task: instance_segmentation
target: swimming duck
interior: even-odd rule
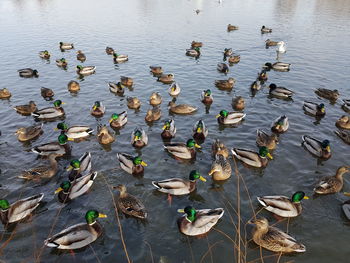
[[[227,29],[227,31],[231,32],[230,31],[238,30],[239,28],[239,27],[234,25],[228,24]]]
[[[261,89],[261,83],[259,79],[256,79],[251,85],[250,87],[252,92],[255,92]]]
[[[10,205],[8,201],[5,199],[0,199],[0,218],[1,222],[5,225],[12,223],[17,222],[27,217],[32,214],[33,211],[39,206],[40,202],[44,196],[44,195],[45,194],[42,193],[35,195],[22,199],[21,199]]]
[[[83,63],[84,61],[85,63],[86,58],[85,54],[80,50],[77,51],[77,57],[76,55],[77,59],[78,60]]]
[[[138,109],[140,108],[141,104],[140,100],[136,97],[127,97],[127,106],[131,109]]]
[[[202,90],[201,96],[201,100],[204,104],[208,105],[212,104],[213,100],[213,98],[212,93],[210,89],[208,89],[203,91]]]
[[[217,66],[217,70],[222,73],[226,73],[225,74],[229,72],[229,67],[224,63],[218,63]]]
[[[304,192],[300,191],[293,193],[292,199],[285,196],[267,196],[257,197],[257,199],[262,206],[267,210],[278,216],[286,218],[287,217],[295,217],[301,214],[302,210],[301,200],[304,199],[308,199],[310,198],[306,196]]]
[[[200,48],[198,47],[193,47],[195,48],[187,49],[186,50],[186,55],[188,56],[195,57],[199,57],[201,54]]]
[[[273,46],[277,46],[278,42],[279,41],[273,41],[269,39],[268,39],[265,41],[266,47]]]
[[[67,43],[61,42],[59,43],[61,51],[63,50],[67,50],[74,49],[74,47],[73,43]]]
[[[68,90],[71,92],[78,92],[80,89],[80,84],[77,82],[73,80],[69,82],[67,86]]]
[[[150,97],[149,101],[150,105],[155,106],[160,105],[162,103],[162,99],[161,95],[157,92],[153,92]]]
[[[260,218],[248,223],[256,224],[256,226],[253,232],[253,241],[258,245],[268,250],[275,252],[283,253],[300,252],[305,252],[306,250],[305,246],[294,239],[294,238],[277,228],[270,226],[268,220],[265,218]]]
[[[192,41],[191,44],[192,49],[193,48],[198,47],[202,47],[203,45],[203,43],[202,42]]]
[[[280,41],[277,43],[277,47],[276,52],[281,53],[286,53],[286,45],[284,41]]]
[[[10,92],[7,88],[2,88],[4,89],[0,89],[0,99],[6,99],[10,98],[12,94]]]
[[[282,62],[276,62],[272,64],[270,63],[265,63],[264,68],[268,70],[274,69],[272,70],[284,72],[291,70],[290,69],[291,64]]]
[[[350,144],[350,133],[349,131],[345,131],[339,130],[334,132],[345,142],[345,143]]]
[[[135,156],[135,157],[125,153],[117,153],[117,157],[120,163],[121,168],[128,173],[134,175],[142,175],[144,171],[144,167],[148,166],[147,165],[141,158],[140,156]]]
[[[172,155],[176,158],[183,159],[193,159],[196,157],[196,153],[195,148],[201,148],[201,146],[196,143],[194,139],[190,139],[185,143],[171,143],[164,146],[165,149]]]
[[[240,62],[240,55],[232,55],[228,57],[228,62],[231,64],[235,64]]]
[[[212,162],[211,169],[208,174],[211,176],[212,176],[213,180],[217,181],[222,180],[226,180],[231,177],[232,170],[229,161],[224,156],[220,154],[216,154],[215,157],[214,161]]]
[[[109,144],[115,141],[115,137],[114,133],[111,132],[106,126],[107,125],[103,125],[98,127],[98,131],[97,135],[96,135],[100,144]]]
[[[228,158],[229,154],[229,152],[227,148],[219,139],[215,139],[212,144],[212,154],[215,158],[216,155],[221,155],[225,157],[226,158]]]
[[[173,82],[175,83],[171,83],[173,84],[169,87],[168,92],[170,96],[175,97],[179,95],[181,91],[181,89],[179,85],[178,86],[177,82]]]
[[[332,90],[323,88],[319,88],[314,92],[319,96],[328,99],[332,101],[336,101],[339,97],[339,91],[335,89],[336,90]]]
[[[259,147],[265,146],[266,147],[270,150],[271,150],[275,149],[277,144],[278,144],[278,138],[276,134],[274,133],[273,133],[270,135],[268,135],[265,131],[257,129],[257,135],[256,142]]]
[[[235,83],[236,82],[234,78],[231,77],[226,80],[215,80],[215,86],[219,88],[220,89],[227,90],[231,90],[233,87]]]
[[[198,120],[193,127],[192,135],[195,140],[200,142],[204,141],[208,134],[208,129],[205,124],[203,120]]]
[[[305,112],[313,116],[324,116],[326,114],[325,109],[325,105],[323,103],[319,104],[313,102],[305,101],[304,102],[303,108]]]
[[[303,136],[302,137],[302,146],[303,146],[312,154],[319,158],[328,159],[331,157],[331,153],[330,142],[327,140],[323,140],[322,142],[310,136],[306,135],[305,135]]]
[[[34,118],[41,120],[48,120],[57,118],[62,117],[65,115],[64,109],[60,106],[63,104],[65,104],[60,100],[55,100],[53,103],[54,107],[49,107],[34,111],[35,112],[31,113]]]
[[[259,148],[259,152],[254,152],[250,150],[245,149],[233,148],[231,151],[233,155],[234,156],[239,160],[240,160],[244,163],[250,166],[260,168],[266,167],[268,163],[268,161],[267,156],[269,159],[273,159],[272,155],[269,152],[268,148],[264,146]]]
[[[224,57],[228,57],[232,55],[233,55],[233,51],[232,48],[225,48],[223,53],[224,55]]]
[[[336,121],[336,125],[337,127],[342,129],[346,129],[350,130],[350,121],[349,116],[343,115],[340,119]]]
[[[136,147],[137,148],[141,148],[147,145],[148,143],[148,137],[145,131],[141,128],[135,128],[133,132],[131,134],[131,142],[132,146]]]
[[[39,52],[39,57],[45,59],[49,59],[50,57],[50,53],[46,50],[42,51]]]
[[[290,99],[292,97],[293,93],[294,92],[284,87],[277,86],[277,85],[273,83],[269,85],[269,94],[276,97],[284,99]]]
[[[232,105],[234,110],[240,111],[244,110],[245,106],[245,101],[243,97],[239,96],[238,96],[232,99]]]
[[[289,124],[288,117],[287,117],[284,115],[283,115],[279,117],[272,123],[271,130],[276,133],[283,133],[287,131],[289,127]]]
[[[67,141],[71,141],[73,139],[68,138],[64,133],[61,133],[58,137],[58,142],[54,142],[48,143],[33,147],[31,150],[33,152],[43,156],[47,156],[51,154],[56,154],[59,156],[67,155],[70,154],[71,150],[70,146],[67,143]]]
[[[121,84],[128,87],[132,87],[133,83],[133,79],[129,77],[121,76],[120,78]]]
[[[161,117],[161,110],[159,106],[155,106],[157,107],[153,107],[147,111],[145,118],[146,123],[147,122],[151,122],[159,120]]]
[[[175,102],[171,101],[170,101],[168,105],[168,109],[173,113],[178,114],[191,114],[197,111],[197,108],[193,106],[186,104],[180,104],[176,105]]]
[[[49,88],[41,87],[41,96],[45,99],[51,99],[54,95],[54,94],[53,90]]]
[[[118,207],[124,214],[136,217],[136,218],[145,219],[147,218],[147,213],[144,205],[139,199],[132,195],[128,193],[127,194],[126,186],[121,184],[116,187],[112,187],[119,190],[119,195],[116,201]]]
[[[113,48],[112,47],[108,47],[108,45],[105,50],[108,56],[109,55],[113,55],[113,53],[115,53]]]
[[[271,33],[272,31],[272,29],[270,28],[268,28],[263,25],[261,29],[261,32],[262,34],[267,33]]]
[[[103,116],[105,112],[105,106],[101,103],[103,102],[97,101],[96,100],[92,108],[90,114],[91,112],[91,115],[95,116],[93,117],[99,118]]]
[[[176,129],[175,124],[173,119],[168,119],[170,120],[165,121],[164,126],[162,128],[163,132],[162,130],[161,137],[164,139],[170,139],[174,138],[176,133]]]
[[[37,107],[34,101],[29,101],[29,103],[28,104],[15,106],[14,109],[15,109],[17,113],[24,115],[29,115],[33,112],[37,110]]]
[[[110,119],[109,121],[111,128],[118,129],[122,128],[127,122],[127,113],[128,112],[124,111],[120,113],[119,114],[115,113],[112,114]]]
[[[82,76],[89,75],[95,73],[96,67],[97,66],[84,66],[84,67],[80,65],[79,65],[75,68],[77,68],[77,71],[76,71],[78,75],[84,75]]]
[[[88,126],[82,125],[75,125],[68,128],[67,124],[63,122],[59,122],[56,127],[55,130],[60,130],[65,133],[68,137],[68,138],[75,139],[80,139],[88,137],[92,134],[94,130]]]
[[[68,64],[65,58],[60,58],[62,59],[57,59],[56,61],[56,65],[59,67],[66,68]]]
[[[91,154],[90,152],[86,152],[78,159],[72,159],[70,163],[66,170],[66,171],[70,171],[69,175],[68,176],[70,182],[72,182],[79,178],[80,178],[88,174],[91,174],[91,168],[92,164],[91,159]]]
[[[37,124],[39,125],[34,125],[32,126],[19,128],[16,132],[17,138],[19,141],[24,142],[31,140],[37,137],[41,134],[43,133],[42,126],[42,124]]]
[[[208,209],[201,209],[197,210],[190,206],[188,206],[183,209],[179,209],[178,212],[185,213],[183,216],[178,219],[178,225],[180,232],[186,235],[191,236],[195,236],[204,234],[210,231],[213,226],[217,224],[218,220],[223,216],[224,212],[224,208]]]
[[[78,249],[86,246],[93,242],[102,234],[103,230],[102,226],[95,220],[98,218],[106,218],[107,216],[95,210],[88,210],[85,216],[86,223],[82,223],[71,226],[65,229],[49,238],[44,242],[45,246],[51,247],[59,249]]]
[[[22,173],[18,178],[29,180],[39,180],[43,178],[48,179],[46,178],[51,178],[57,174],[58,168],[58,164],[56,158],[60,155],[54,154],[50,154],[48,157],[50,164],[49,166],[39,166],[23,172]]]
[[[267,81],[268,77],[267,71],[263,69],[259,74],[258,72],[258,76],[257,79],[262,82],[265,83],[263,82]]]
[[[122,63],[128,61],[128,55],[124,55],[115,53],[113,53],[113,59],[115,63]]]
[[[163,70],[161,66],[150,66],[150,68],[151,72],[155,75],[161,75],[163,72]]]
[[[342,105],[342,109],[347,112],[350,113],[350,99],[346,100],[344,98],[343,102],[345,103]]]
[[[246,115],[246,114],[239,112],[229,112],[225,110],[221,110],[219,114],[216,117],[219,123],[222,124],[228,125],[231,124],[236,124],[240,122]]]
[[[34,70],[30,68],[26,68],[18,70],[19,76],[22,77],[26,78],[37,77],[39,76],[38,72],[35,68]]]
[[[314,192],[318,194],[331,194],[339,192],[343,187],[343,175],[348,172],[350,172],[350,166],[343,166],[339,168],[338,168],[335,176],[329,176],[321,178],[321,179],[316,185],[314,189]]]
[[[174,82],[174,74],[162,74],[162,75],[158,77],[157,81],[161,82],[165,84],[172,84],[170,83]]]
[[[120,96],[122,96],[124,94],[125,90],[124,86],[120,83],[122,82],[115,83],[111,82],[107,83],[109,84],[110,90],[111,92],[116,94]]]

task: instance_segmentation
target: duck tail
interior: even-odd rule
[[[152,181],[152,185],[158,189],[160,189],[161,188],[156,181]]]
[[[268,205],[260,198],[262,197],[257,197],[258,202],[263,206],[265,207]]]

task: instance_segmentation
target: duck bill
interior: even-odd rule
[[[184,209],[178,209],[177,212],[180,213],[185,213]]]
[[[201,128],[197,128],[197,133],[201,133],[202,131],[202,129]]]
[[[142,166],[147,167],[148,166],[147,163],[146,164],[143,160],[141,163]]]
[[[102,213],[99,213],[99,216],[97,217],[102,218],[107,218],[107,215]]]
[[[211,176],[213,174],[218,170],[214,168],[215,169],[211,169],[208,174],[209,175]]]
[[[109,121],[109,123],[112,123],[113,119],[111,118]]]
[[[281,127],[281,125],[276,125],[276,129],[279,130]]]
[[[273,156],[269,153],[267,153],[267,157],[272,160],[273,158]]]
[[[208,181],[202,176],[200,176],[199,179],[204,182]]]
[[[98,108],[95,106],[93,106],[93,110],[96,110]]]
[[[324,113],[325,113],[325,108],[321,108],[321,112]]]
[[[71,171],[73,168],[74,167],[70,165],[66,170],[67,171]]]
[[[68,141],[74,141],[74,139],[73,138],[69,138],[68,136]]]
[[[167,127],[165,124],[162,128],[162,130],[165,130]]]
[[[195,148],[201,149],[200,148],[202,147],[196,143],[195,142],[195,146],[194,144]]]
[[[330,146],[327,146],[326,149],[327,152],[331,152],[331,150]]]
[[[218,118],[222,115],[219,114],[215,116],[217,117],[215,118]]]
[[[62,191],[63,191],[63,188],[59,187],[57,190],[56,189],[54,193],[57,194]]]
[[[311,198],[307,197],[309,196],[304,196],[303,199],[307,199],[306,200]]]
[[[134,141],[137,141],[141,138],[139,136],[134,136]]]
[[[67,104],[65,102],[61,102],[61,105]]]
[[[54,127],[54,131],[57,131],[60,130],[56,127],[55,129]]]

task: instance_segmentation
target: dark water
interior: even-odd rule
[[[333,105],[315,95],[314,90],[320,87],[338,89],[342,98],[349,98],[349,50],[350,2],[340,0],[282,1],[202,1],[139,0],[125,1],[1,0],[0,5],[1,62],[0,66],[1,88],[7,87],[12,94],[11,100],[0,100],[1,135],[0,140],[0,195],[11,201],[40,192],[45,193],[45,204],[29,222],[19,225],[13,233],[1,229],[0,258],[8,262],[33,262],[40,252],[41,262],[126,262],[108,185],[126,184],[130,192],[143,200],[150,214],[147,224],[120,215],[127,250],[133,262],[152,262],[149,243],[155,262],[232,262],[235,258],[233,244],[224,234],[212,230],[205,239],[189,238],[179,233],[176,225],[177,209],[191,204],[198,208],[224,207],[227,212],[216,227],[234,240],[236,232],[231,221],[235,219],[237,181],[234,176],[222,185],[213,184],[209,177],[206,183],[198,182],[198,191],[190,196],[175,197],[171,208],[167,203],[165,195],[156,193],[150,181],[176,177],[187,177],[191,169],[198,169],[204,176],[211,168],[211,141],[218,137],[229,147],[240,147],[256,149],[255,138],[257,128],[269,129],[272,120],[284,113],[290,118],[290,130],[282,136],[273,160],[264,171],[249,169],[237,164],[250,193],[255,211],[259,209],[255,197],[259,195],[276,194],[290,195],[301,189],[311,196],[314,183],[322,176],[334,174],[338,167],[349,163],[349,147],[333,134],[335,121],[344,113],[341,109],[341,99]],[[134,91],[127,91],[125,95],[138,96],[142,102],[141,111],[128,110],[129,120],[109,149],[103,148],[94,137],[87,141],[72,144],[72,158],[77,158],[87,150],[93,154],[93,167],[99,174],[90,192],[62,208],[53,193],[66,174],[65,169],[70,159],[60,159],[58,175],[47,183],[26,183],[16,178],[23,170],[43,163],[35,154],[27,152],[31,146],[56,140],[57,134],[53,130],[57,123],[44,123],[44,134],[31,144],[20,144],[14,135],[17,128],[34,124],[33,118],[18,115],[11,107],[34,100],[40,109],[51,104],[40,96],[40,86],[52,88],[58,98],[65,102],[66,122],[70,125],[85,124],[95,128],[98,123],[106,123],[112,113],[127,110],[125,97],[117,97],[109,92],[107,82],[119,80],[120,76],[129,76],[135,79]],[[307,246],[307,253],[282,257],[281,262],[292,260],[299,262],[346,262],[348,257],[349,225],[342,213],[340,203],[346,199],[341,193],[303,201],[303,214],[289,222],[289,232]],[[168,85],[163,85],[150,75],[148,65],[162,65],[167,73],[173,73],[182,90],[177,102],[196,105],[200,108],[194,116],[174,116],[178,131],[175,141],[182,142],[191,137],[191,130],[195,121],[202,118],[209,128],[209,135],[194,164],[184,164],[172,159],[163,149],[160,134],[163,121],[168,118]],[[70,225],[84,221],[84,213],[91,208],[96,208],[109,216],[100,220],[105,230],[105,234],[89,247],[73,254],[41,248],[55,220],[53,231],[55,233]],[[275,48],[265,49],[264,42],[267,38],[286,41],[288,51],[280,59],[293,65],[290,72],[270,72],[268,84],[272,82],[295,91],[293,101],[270,99],[266,87],[251,97],[249,87],[264,63],[276,61]],[[220,129],[214,116],[222,109],[231,110],[231,98],[238,94],[246,99],[246,120],[239,127]],[[321,163],[300,147],[301,137],[305,133],[330,140],[333,154],[330,160]],[[140,153],[148,164],[143,178],[137,179],[121,171],[115,153],[119,152]],[[80,81],[81,90],[76,97],[67,92],[67,82],[76,79],[75,67],[78,63],[75,58],[78,48],[88,56],[85,65],[97,65],[97,73]],[[156,90],[163,96],[162,119],[148,126],[144,121],[149,95]],[[231,68],[227,77],[216,71],[216,64],[222,60],[222,50],[228,46],[241,55],[241,62]],[[320,122],[302,112],[302,104],[305,99],[325,103],[327,114]],[[149,135],[149,145],[137,152],[129,143],[130,133],[137,126],[143,127]],[[129,55],[129,62],[115,66],[104,50],[107,45],[112,46],[120,53]],[[238,80],[232,92],[220,91],[213,86],[213,80],[230,77]],[[106,105],[106,114],[99,122],[89,114],[90,107],[97,98]],[[192,40],[203,41],[202,56],[197,60],[184,56]],[[241,202],[242,221],[246,222],[253,214],[247,195],[242,189]],[[17,70],[24,67],[37,68],[41,76],[35,80],[18,78]],[[209,110],[199,101],[201,90],[211,88],[215,100]],[[76,49],[62,54],[57,47],[59,41],[74,42]],[[247,261],[260,257],[259,249],[249,242],[247,253]],[[55,66],[55,59],[65,57],[69,64],[67,72]],[[37,54],[46,48],[52,54],[50,62],[42,61]],[[263,24],[273,28],[273,34],[261,35],[260,28]],[[238,25],[239,31],[226,33],[227,23]],[[344,191],[350,191],[349,178],[345,176]],[[263,210],[262,215],[275,222],[271,215]],[[278,257],[269,257],[264,262],[276,262]],[[277,225],[285,231],[286,221]],[[199,15],[194,14],[196,9],[201,9]],[[210,253],[206,254],[209,246],[213,246]],[[265,257],[273,254],[263,251]]]

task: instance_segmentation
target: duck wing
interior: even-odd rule
[[[72,186],[70,190],[68,198],[72,200],[82,195],[88,191],[92,185],[97,175],[97,172],[93,172],[95,173],[85,175],[85,176],[79,178],[74,181]]]
[[[41,193],[24,199],[19,200],[12,204],[10,208],[9,207],[8,218],[8,223],[10,223],[18,221],[24,218],[30,214],[39,206],[39,202],[41,201],[45,194]]]
[[[244,149],[234,148],[231,150],[233,155],[238,159],[247,164],[251,166],[257,167],[261,167],[262,166],[260,158],[258,154],[258,153],[255,152],[250,150]]]

